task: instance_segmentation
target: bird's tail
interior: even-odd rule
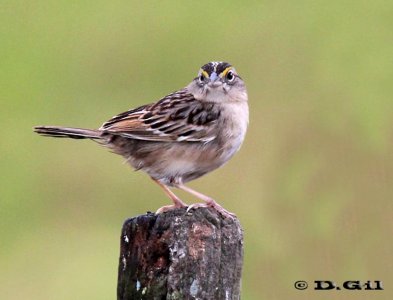
[[[63,127],[57,126],[36,126],[35,128],[34,126],[34,131],[39,134],[45,136],[65,138],[82,139],[100,139],[101,137],[101,132],[97,130],[84,129],[80,128]]]

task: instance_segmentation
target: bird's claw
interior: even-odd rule
[[[211,200],[206,202],[207,203],[198,203],[192,204],[188,206],[187,211],[188,212],[192,209],[203,208],[201,207],[208,208],[212,208],[219,212],[219,213],[225,217],[232,219],[236,219],[236,215],[234,213],[230,212],[225,209],[220,205],[212,199]]]
[[[174,205],[167,205],[162,207],[157,210],[155,214],[157,215],[162,213],[166,212],[180,208],[183,208],[188,206],[186,205],[172,204]]]

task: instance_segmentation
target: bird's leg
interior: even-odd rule
[[[223,216],[232,218],[232,219],[237,216],[235,214],[228,211],[211,198],[186,186],[182,184],[177,184],[176,187],[193,195],[202,200],[206,202],[207,203],[198,203],[190,205],[187,210],[188,211],[193,208],[204,207],[211,207],[215,209],[223,215]]]
[[[168,187],[157,180],[152,178],[152,180],[158,184],[164,191],[169,197],[173,202],[175,204],[171,205],[163,206],[156,211],[156,214],[162,213],[173,209],[187,207],[187,204],[185,203],[172,192]]]

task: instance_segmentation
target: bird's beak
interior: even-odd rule
[[[210,76],[210,82],[214,82],[220,77],[218,77],[216,72],[212,72],[212,74]]]
[[[209,84],[207,84],[211,87],[219,87],[217,86],[221,85],[220,78],[217,74],[216,72],[212,72],[209,79],[210,79]]]

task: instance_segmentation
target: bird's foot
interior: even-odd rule
[[[187,212],[191,210],[191,209],[195,209],[203,207],[209,207],[213,208],[217,211],[222,215],[227,218],[234,219],[236,218],[236,215],[233,213],[228,211],[212,199],[210,199],[205,202],[207,203],[198,203],[192,204],[187,208]]]
[[[178,197],[165,185],[158,180],[152,178],[165,192],[173,202],[173,204],[171,205],[164,206],[160,208],[156,211],[156,214],[158,214],[172,210],[180,208],[183,208],[189,206],[185,203]]]
[[[157,210],[155,214],[157,214],[157,215],[165,212],[181,208],[187,207],[187,205],[186,204],[182,202],[182,204],[178,203],[170,205],[167,205],[162,207]]]

